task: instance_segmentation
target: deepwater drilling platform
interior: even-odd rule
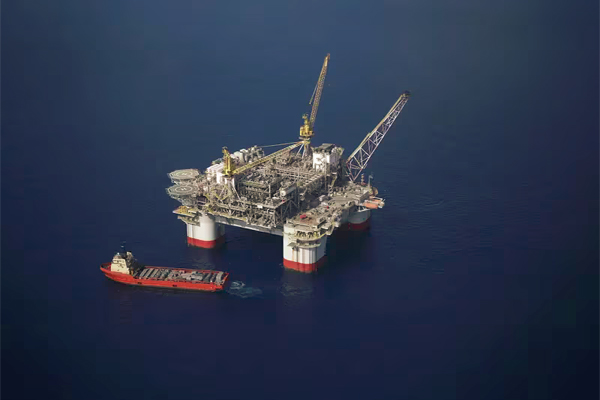
[[[402,93],[387,114],[347,158],[342,158],[343,148],[327,142],[317,147],[311,146],[314,125],[322,93],[330,55],[326,55],[316,87],[309,102],[312,107],[310,115],[304,114],[298,141],[273,146],[287,146],[266,156],[262,147],[256,146],[230,153],[226,147],[222,148],[223,155],[202,173],[195,169],[176,170],[168,174],[174,186],[167,188],[168,195],[183,204],[173,211],[187,226],[187,241],[189,245],[211,249],[224,241],[225,225],[233,226],[283,236],[283,264],[285,268],[312,273],[325,262],[327,238],[337,230],[362,230],[369,227],[371,211],[384,207],[384,200],[378,196],[377,189],[364,181],[363,170],[411,96],[408,91]]]

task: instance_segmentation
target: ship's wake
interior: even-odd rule
[[[233,281],[230,286],[226,290],[226,292],[232,295],[243,298],[253,298],[262,297],[262,291],[258,288],[251,287],[247,287],[243,282],[237,281]]]

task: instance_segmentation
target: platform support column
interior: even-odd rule
[[[187,241],[189,245],[204,248],[212,248],[216,247],[224,242],[225,228],[223,224],[216,223],[214,219],[211,215],[205,214],[200,217],[198,221],[194,223],[186,223],[187,227]]]
[[[363,210],[351,212],[348,217],[348,221],[347,228],[350,230],[357,231],[366,230],[370,228],[371,211],[367,209],[363,209]]]
[[[285,268],[307,273],[314,272],[324,264],[326,260],[326,255],[327,235],[319,239],[307,241],[298,241],[293,235],[294,229],[284,225],[283,246],[283,264]]]

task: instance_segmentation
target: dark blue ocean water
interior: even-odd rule
[[[563,5],[546,2],[406,1],[367,2],[265,1],[63,1],[4,4],[2,26],[2,399],[339,399],[507,399],[598,398],[598,3],[581,1]],[[385,114],[403,90],[411,90],[412,97],[368,167],[387,205],[373,215],[370,232],[336,237],[328,243],[329,264],[313,277],[282,270],[282,238],[228,227],[225,247],[212,251],[186,247],[185,226],[171,212],[178,204],[167,196],[168,172],[182,168],[205,168],[226,146],[230,149],[295,141],[324,57],[329,51],[331,60],[316,127],[315,143],[331,142],[345,147],[347,156]],[[124,239],[138,259],[148,264],[228,270],[244,289],[223,295],[169,292],[127,287],[106,280],[97,267],[110,259]]]

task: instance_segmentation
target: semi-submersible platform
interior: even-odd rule
[[[309,102],[312,107],[310,115],[303,114],[304,122],[300,129],[299,141],[277,145],[287,147],[266,156],[263,147],[256,146],[231,153],[223,146],[223,156],[202,172],[196,169],[177,170],[168,174],[174,186],[167,188],[167,194],[183,204],[173,211],[187,226],[187,241],[189,245],[212,249],[224,241],[224,226],[228,225],[283,236],[283,267],[303,272],[313,272],[325,262],[327,238],[337,230],[361,230],[369,227],[371,211],[384,207],[384,201],[370,182],[365,183],[363,171],[374,152],[406,104],[411,94],[407,91],[401,94],[387,114],[347,158],[342,157],[344,148],[326,143],[316,147],[310,146],[314,133],[313,128],[323,88],[330,55],[326,55],[317,84]]]

